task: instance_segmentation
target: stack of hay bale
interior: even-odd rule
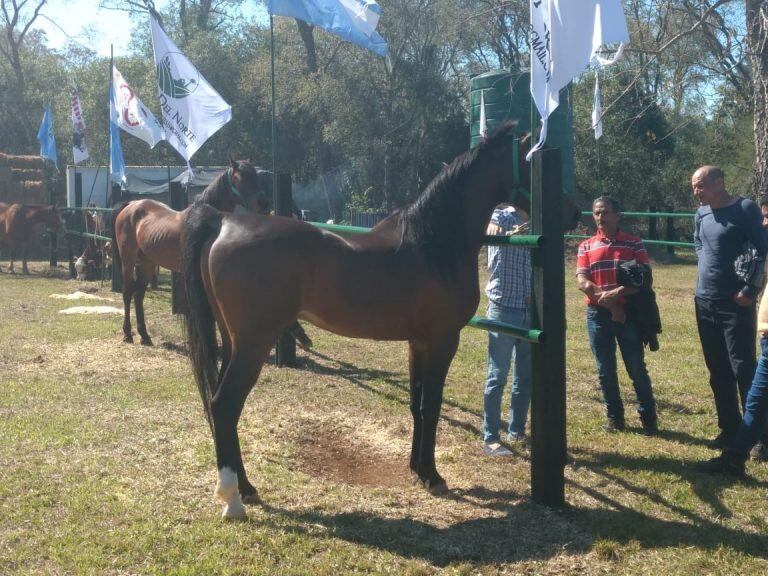
[[[49,179],[46,174],[45,161],[38,156],[12,155],[0,152],[0,201],[9,204],[13,203],[34,204],[45,204],[50,202],[49,189],[48,185]]]

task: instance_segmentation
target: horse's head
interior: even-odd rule
[[[265,191],[260,184],[257,170],[249,160],[234,160],[230,159],[229,166],[229,175],[233,192],[240,197],[240,202],[245,208],[262,213],[268,210],[269,200]]]

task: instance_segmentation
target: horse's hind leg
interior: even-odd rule
[[[134,298],[137,327],[137,330],[141,338],[141,344],[150,346],[153,344],[146,328],[145,318],[143,302],[147,287],[151,277],[154,266],[149,262],[141,262],[141,258],[139,264],[136,268],[136,286]]]
[[[123,284],[122,291],[124,307],[124,317],[123,328],[124,336],[123,341],[127,343],[133,343],[133,339],[130,316],[131,303],[135,290],[135,282],[133,276],[133,262],[122,261],[122,268]]]
[[[271,346],[271,341],[251,344],[239,350],[235,342],[230,359],[220,383],[219,388],[212,400],[211,408],[219,478],[216,493],[225,504],[223,517],[230,519],[242,519],[247,515],[242,500],[251,503],[260,503],[257,491],[248,481],[243,463],[237,427],[247,396],[257,379]]]

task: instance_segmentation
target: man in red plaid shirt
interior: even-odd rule
[[[609,196],[601,196],[593,201],[593,216],[598,233],[579,245],[576,271],[579,289],[586,294],[587,312],[587,325],[591,348],[594,355],[608,419],[605,429],[610,432],[622,431],[625,427],[624,408],[618,384],[616,350],[618,344],[624,364],[631,379],[638,399],[638,409],[644,433],[650,435],[658,432],[656,406],[651,383],[644,360],[644,349],[635,319],[625,313],[625,296],[636,292],[637,288],[618,286],[616,277],[617,269],[622,263],[634,260],[641,264],[649,264],[649,258],[641,239],[619,229],[621,214],[619,203]]]

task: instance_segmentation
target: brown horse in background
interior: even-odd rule
[[[523,160],[528,147],[514,142],[514,123],[506,123],[474,149],[458,157],[439,174],[412,205],[389,216],[365,234],[343,237],[291,218],[225,214],[200,204],[185,214],[183,272],[189,305],[187,324],[191,362],[214,439],[218,472],[217,494],[225,502],[224,517],[241,518],[246,514],[243,504],[260,502],[256,489],[247,479],[236,429],[244,403],[280,333],[300,317],[321,328],[349,337],[408,341],[411,409],[414,424],[409,468],[433,494],[447,491],[447,485],[436,469],[434,451],[445,378],[459,343],[459,333],[476,311],[479,301],[478,256],[493,208],[516,194],[512,202],[528,210],[531,205],[516,182],[528,183],[529,164]],[[565,221],[572,227],[579,210],[570,202],[562,207]],[[217,367],[217,324],[222,338],[221,367]],[[516,152],[523,174],[515,174],[513,156]]]
[[[153,345],[146,328],[143,305],[147,285],[151,280],[154,271],[158,265],[176,272],[180,271],[181,259],[181,230],[183,217],[190,208],[180,212],[154,200],[143,199],[122,204],[115,211],[112,248],[117,250],[121,260],[123,286],[124,318],[123,329],[125,342],[133,343],[130,316],[131,299],[135,304],[137,329],[143,345]],[[257,170],[251,162],[244,160],[230,161],[230,167],[216,178],[196,199],[195,203],[207,204],[225,212],[233,212],[238,205],[247,209],[267,205],[269,200],[260,187]]]
[[[9,205],[0,203],[0,248],[6,247],[9,251],[9,273],[14,273],[14,255],[17,248],[21,250],[22,266],[22,274],[29,274],[27,263],[27,251],[34,227],[43,223],[49,231],[58,232],[63,226],[57,205],[28,205],[15,203]]]

